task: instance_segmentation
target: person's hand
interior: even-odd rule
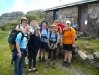
[[[29,58],[29,54],[27,52],[27,60]]]
[[[55,44],[53,48],[53,49],[57,48],[57,44]]]
[[[50,50],[51,48],[50,44],[49,43],[48,46]]]
[[[64,46],[62,45],[64,44],[60,43],[61,46]]]
[[[17,52],[19,53],[17,54],[19,59],[21,59],[22,53],[21,52]]]
[[[74,44],[72,44],[72,47],[76,47],[76,45]]]

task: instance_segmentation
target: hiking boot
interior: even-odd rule
[[[32,72],[39,74],[38,73],[38,69],[34,68],[33,67]]]
[[[32,69],[28,69],[28,75],[31,75]]]
[[[56,62],[54,61],[52,61],[52,64],[51,66],[54,70],[56,67]]]
[[[45,68],[49,68],[50,67],[50,63],[48,62],[46,67],[45,65]]]
[[[42,60],[42,62],[45,62],[45,57],[43,57]]]
[[[62,66],[65,66],[67,62],[65,61],[64,60]]]
[[[68,63],[68,61],[66,67],[71,67],[71,63]]]
[[[40,56],[39,58],[39,62],[41,62],[42,61]]]
[[[49,58],[47,62],[47,66],[45,66],[45,68],[49,68],[51,66],[51,62]]]

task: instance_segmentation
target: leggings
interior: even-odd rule
[[[29,58],[28,56],[29,62],[29,69],[31,69],[33,65],[33,68],[36,68],[36,62],[37,52],[39,51],[35,51],[33,52],[29,52]]]
[[[56,58],[57,48],[53,49],[49,49],[48,54],[48,59],[55,60]]]

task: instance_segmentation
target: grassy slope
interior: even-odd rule
[[[8,43],[6,42],[7,40],[7,32],[4,32],[0,31],[0,75],[6,75],[10,74],[8,75],[12,74],[13,69],[12,66],[11,64],[10,66],[10,61],[11,57],[10,59],[11,55],[11,52],[8,46]]]
[[[86,62],[82,60],[79,58],[78,58],[74,60],[74,65],[77,70],[80,71],[78,70],[79,68],[82,70],[83,73],[84,71],[85,75],[98,75],[99,74],[99,70],[98,72],[99,69],[96,69],[96,68],[90,65],[89,64],[86,60]],[[93,47],[94,50],[93,51],[96,51],[96,47],[97,49],[99,46],[99,39],[89,39],[91,40],[83,38],[82,40],[82,38],[76,41],[78,42],[75,43],[79,44],[82,44],[82,42],[87,41],[88,41],[88,43],[92,49]],[[90,47],[88,51],[87,49],[87,51],[92,52],[92,51],[90,51]],[[78,68],[78,69],[77,69],[77,68]]]
[[[7,40],[8,32],[0,31],[0,75],[13,75],[13,65],[10,64],[11,56],[11,52],[8,46]],[[45,67],[45,64],[39,64],[41,63],[37,64],[37,66],[39,70],[40,73],[37,75],[76,75],[71,73],[74,73],[70,71],[73,71],[70,69],[67,70],[59,67],[57,67],[57,69],[48,68],[50,69],[43,68]],[[83,63],[83,61],[78,60],[80,59],[76,59],[73,61],[74,69],[74,70],[80,72],[80,70],[82,74],[80,75],[98,75],[99,74],[98,70],[93,67],[92,67],[85,63]],[[27,69],[27,67],[25,70],[26,73]],[[79,42],[81,42],[80,40]]]
[[[13,64],[12,66],[10,62],[11,58],[11,52],[8,45],[7,40],[8,32],[0,31],[0,75],[13,75],[13,70],[14,72],[13,68]],[[61,70],[62,69],[58,69],[52,70],[52,68],[48,69],[44,68],[44,65],[42,64],[38,64],[38,68],[40,72],[41,73],[37,75],[57,75],[55,74],[60,75],[71,75],[69,72]],[[25,71],[26,71],[26,70],[25,69]]]

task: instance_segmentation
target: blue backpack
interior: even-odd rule
[[[52,32],[50,32],[49,35],[49,41],[55,43],[53,42],[57,42],[57,36],[58,38],[57,32],[55,36],[56,41],[52,41],[51,39],[53,38],[51,38]]]
[[[43,40],[47,39],[47,36],[42,36],[41,34],[41,41],[45,41]],[[48,28],[46,30],[48,35]],[[42,29],[42,27],[40,30],[41,33]]]
[[[57,40],[58,35],[57,32],[54,39],[56,40],[56,41],[51,40],[53,39],[52,36],[51,38],[52,32],[50,32],[49,35],[49,41],[52,49],[54,46],[54,45],[57,41]]]

